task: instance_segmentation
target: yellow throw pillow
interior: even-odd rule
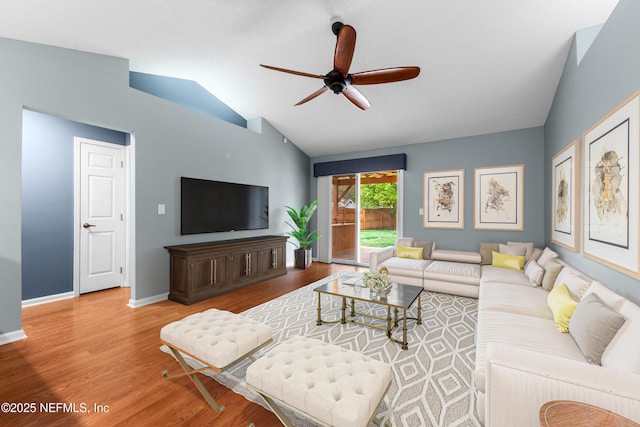
[[[397,256],[401,258],[405,258],[421,260],[423,256],[423,247],[418,247],[414,248],[410,247],[398,246],[397,249]]]
[[[553,288],[549,293],[547,301],[549,307],[552,312],[556,327],[559,331],[564,333],[569,332],[569,323],[574,311],[578,304],[571,296],[566,285],[563,283]]]
[[[524,256],[520,256],[504,254],[494,251],[492,253],[492,265],[496,267],[506,268],[515,270],[522,271],[525,263],[526,257]]]

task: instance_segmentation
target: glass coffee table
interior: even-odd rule
[[[351,277],[347,278],[343,277],[332,280],[314,289],[318,294],[317,325],[339,323],[345,324],[349,322],[366,326],[385,331],[390,340],[402,345],[402,349],[408,349],[407,334],[407,319],[416,320],[418,326],[422,324],[421,311],[421,299],[422,287],[395,283],[383,294],[373,294],[369,288],[363,286],[361,281],[356,282],[356,278]],[[342,301],[340,319],[331,321],[323,320],[321,312],[321,300],[322,294],[340,297]],[[387,315],[384,317],[362,312],[356,310],[356,301],[360,301],[380,305],[387,307]],[[417,317],[407,317],[407,310],[417,301]],[[392,333],[395,328],[399,326],[399,322],[402,322],[402,340],[395,338]],[[357,320],[356,316],[363,317],[380,321],[378,324]],[[399,310],[402,310],[402,316],[399,318]],[[349,315],[345,312],[348,307]]]

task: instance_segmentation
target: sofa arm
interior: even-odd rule
[[[370,272],[374,272],[378,271],[378,265],[384,261],[394,256],[395,254],[395,246],[389,246],[387,247],[370,252],[369,259]]]
[[[539,409],[545,403],[552,400],[573,400],[591,404],[621,415],[640,423],[640,375],[562,358],[501,344],[489,343],[487,347],[487,368],[485,390],[485,425],[493,427],[510,426],[539,426]]]

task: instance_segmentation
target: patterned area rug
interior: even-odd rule
[[[274,329],[274,345],[294,335],[301,335],[318,339],[365,354],[392,365],[394,379],[384,402],[379,409],[377,417],[383,421],[389,420],[393,426],[480,426],[475,411],[475,395],[473,381],[473,371],[475,356],[475,329],[477,314],[477,299],[427,292],[422,293],[422,326],[410,320],[407,327],[408,350],[402,350],[400,345],[390,341],[383,331],[351,323],[316,325],[318,295],[312,289],[339,276],[360,276],[354,272],[341,272],[243,312],[242,315],[269,325]],[[206,374],[250,400],[267,407],[260,397],[246,388],[244,381],[246,369],[251,362],[246,360],[220,375],[207,370]],[[339,319],[341,299],[323,294],[322,299],[323,320]],[[386,317],[386,308],[378,305],[360,303],[358,310]],[[287,411],[296,426],[314,426],[316,425]],[[416,307],[412,307],[406,314],[410,317],[417,317]],[[186,359],[193,367],[200,367],[196,361]],[[164,345],[162,351],[169,352]]]

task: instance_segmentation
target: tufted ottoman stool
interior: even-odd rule
[[[247,386],[261,395],[286,427],[293,425],[276,403],[286,406],[324,425],[338,427],[365,427],[373,421],[378,422],[374,416],[391,384],[392,373],[390,365],[353,351],[313,339],[296,336],[276,346],[248,367],[246,374]]]
[[[165,378],[188,375],[205,399],[215,411],[222,411],[224,407],[217,404],[197,377],[196,373],[207,370],[213,370],[219,373],[251,355],[272,342],[272,329],[268,326],[247,318],[226,311],[211,309],[206,311],[193,314],[164,326],[160,332],[160,339],[171,351],[185,373],[169,376],[167,371],[162,372]],[[185,362],[182,353],[206,366],[200,369],[194,369]]]

